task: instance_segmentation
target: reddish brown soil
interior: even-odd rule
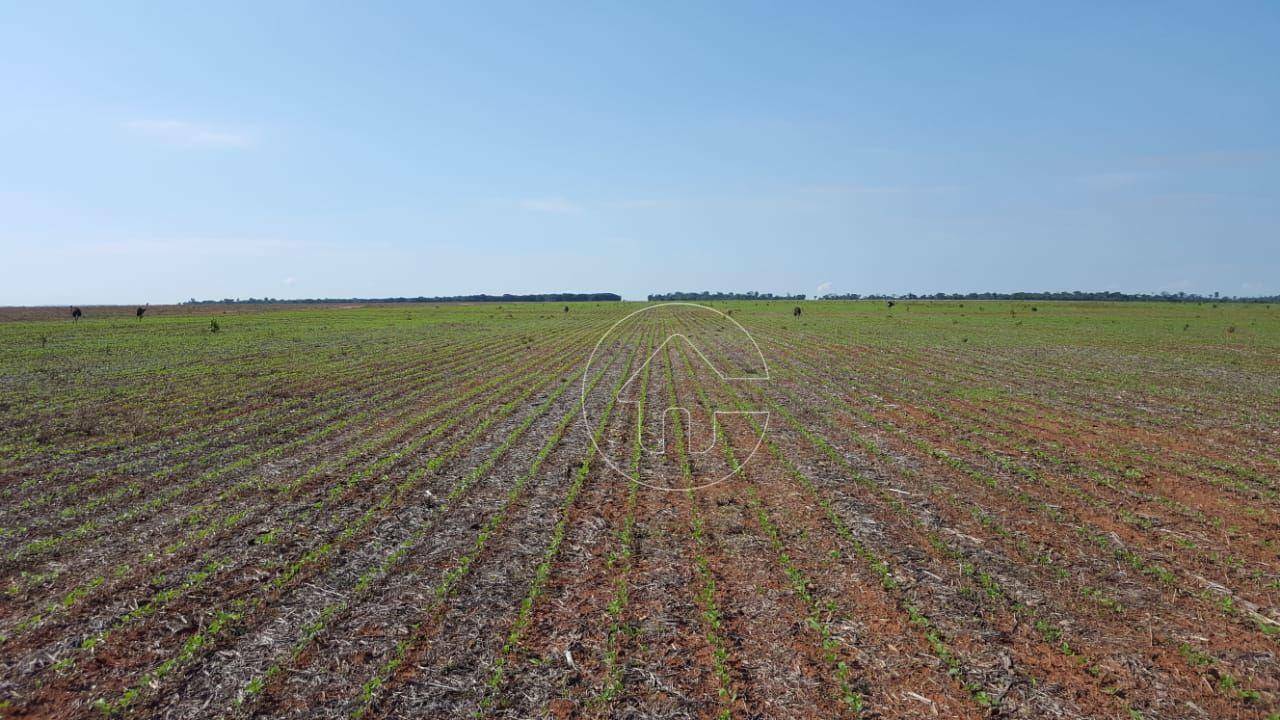
[[[436,325],[425,308],[236,308],[228,318],[272,330],[229,346],[145,336],[127,308],[87,308],[74,358],[4,354],[0,476],[0,716],[31,718],[152,717],[815,718],[1274,718],[1280,706],[1280,369],[1264,344],[1141,345],[1120,336],[1041,333],[1022,343],[995,329],[962,348],[923,313],[871,326],[883,334],[861,344],[837,304],[794,319],[745,302],[738,316],[751,326],[770,367],[768,384],[722,383],[682,345],[654,356],[645,393],[645,437],[669,437],[665,453],[640,452],[637,485],[603,460],[631,458],[639,383],[614,405],[595,388],[619,387],[662,337],[710,327],[689,308],[673,309],[640,345],[610,344],[597,367],[584,360],[623,312],[584,304],[568,317],[531,306],[461,308]],[[724,420],[721,443],[705,454],[675,443],[666,409],[673,395],[695,424],[730,406],[770,410],[764,445],[733,475],[753,437],[749,422]],[[62,309],[0,309],[24,340],[63,329]],[[716,329],[702,353],[740,369],[742,352]],[[156,306],[142,323],[155,322],[227,309]],[[287,331],[287,321],[331,329],[333,338]],[[730,479],[692,492],[668,489],[727,473]],[[606,406],[612,409],[596,452],[590,436]],[[574,496],[575,473],[585,459],[589,468]],[[690,442],[715,436],[696,426]]]

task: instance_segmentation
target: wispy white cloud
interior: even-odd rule
[[[255,143],[255,139],[245,132],[226,128],[169,119],[143,119],[124,122],[124,128],[133,133],[168,143],[183,146],[240,149],[250,147]]]
[[[1078,180],[1088,187],[1098,190],[1116,190],[1135,187],[1152,178],[1152,174],[1143,172],[1116,171],[1089,174],[1080,176]]]
[[[832,287],[832,283],[829,281],[824,281],[818,285],[816,289],[816,293],[820,296],[829,293]]]
[[[261,258],[277,256],[304,249],[303,243],[289,240],[240,238],[209,238],[139,239],[78,244],[66,248],[67,252],[74,255],[103,256],[129,256],[161,258],[172,260],[210,258]]]
[[[527,211],[551,214],[575,214],[583,212],[583,207],[568,200],[560,197],[549,197],[545,198],[530,198],[520,200],[518,204],[520,208]]]
[[[643,199],[635,199],[631,200],[625,200],[608,203],[608,207],[628,210],[637,209],[650,209],[660,207],[664,204],[660,201]]]
[[[828,185],[810,185],[799,188],[800,192],[808,194],[827,195],[888,195],[927,194],[948,192],[958,190],[960,186],[948,185],[873,185],[851,184],[832,184]]]
[[[1215,167],[1223,168],[1248,166],[1275,162],[1279,156],[1273,151],[1213,150],[1209,151],[1147,155],[1134,157],[1134,162],[1144,167],[1149,166],[1161,168],[1192,168]]]

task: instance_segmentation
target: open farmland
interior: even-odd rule
[[[0,329],[0,703],[9,717],[624,717],[963,717],[1280,718],[1280,308],[1254,304],[804,303],[714,303],[750,332],[768,365],[767,383],[719,383],[687,344],[662,342],[674,333],[714,338],[698,351],[732,365],[738,349],[690,305],[658,307],[647,324],[614,326],[641,304],[386,305],[362,307],[154,308],[144,317],[93,307],[75,324],[60,311],[3,310]],[[666,407],[767,411],[763,442],[746,461],[758,415],[722,423],[712,452],[697,452],[683,416]],[[690,492],[697,476],[728,474],[729,480]],[[643,447],[653,437],[670,438],[661,455]]]

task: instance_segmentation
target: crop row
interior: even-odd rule
[[[358,535],[372,526],[377,518],[413,490],[420,480],[429,474],[425,464],[420,472],[412,473],[403,481],[383,494],[372,507],[344,525],[334,539],[324,544],[314,547],[299,558],[283,566],[282,571],[267,584],[265,593],[246,599],[235,599],[227,610],[216,610],[214,614],[225,613],[235,615],[238,623],[254,612],[268,611],[286,586],[295,585],[305,570],[310,575],[322,568],[322,562],[335,556],[341,548],[356,540]],[[122,709],[135,702],[141,690],[173,670],[174,666],[172,658],[144,675],[141,681],[127,690],[114,700],[104,700],[104,707],[110,710]],[[574,384],[570,380],[562,383],[558,391],[549,396],[539,409],[543,411]],[[219,633],[204,633],[205,637],[198,643],[203,646]],[[455,492],[465,492],[466,483],[455,488]],[[374,575],[365,574],[365,585],[371,582]],[[185,661],[183,653],[179,652],[176,659],[180,663]]]
[[[967,507],[971,516],[971,521],[977,521],[980,532],[998,530],[997,520],[990,505],[984,507],[971,504],[969,500],[935,484],[930,491],[945,498],[945,507]],[[963,463],[957,468],[950,456],[943,457],[935,453],[931,446],[921,446],[919,440],[907,438],[908,447],[913,447],[927,459],[951,468],[971,471],[965,476],[973,477],[976,472]],[[1081,595],[1099,603],[1111,612],[1122,608],[1104,593],[1099,592],[1096,588],[1104,587],[1108,584],[1101,580],[1095,584],[1085,585]],[[1036,552],[1023,542],[1014,543],[1015,553],[1034,566],[1044,567],[1043,555]],[[996,533],[999,539],[1013,541],[1013,532],[1001,531]],[[1233,692],[1229,694],[1249,700],[1254,694],[1246,691],[1242,694]],[[1045,633],[1056,641],[1051,644],[1062,648],[1062,643],[1056,642],[1057,631]],[[806,380],[810,382],[818,382],[822,379],[812,374],[805,374]],[[1240,683],[1233,679],[1227,683],[1234,688]],[[864,442],[863,447],[875,447],[874,443]],[[991,484],[982,479],[982,484],[990,489]],[[839,399],[843,397],[842,392],[832,397]],[[1140,558],[1129,557],[1132,561],[1141,562]],[[1001,488],[1009,489],[1006,485],[1000,484]],[[1051,512],[1052,508],[1045,508],[1046,512]],[[986,477],[977,472],[978,477]],[[988,588],[992,587],[991,583],[987,583]],[[1050,567],[1054,563],[1048,560]],[[1178,646],[1185,644],[1179,641]]]
[[[530,370],[527,366],[487,381],[461,394],[454,390],[450,399],[410,419],[409,427],[420,427],[428,420],[444,415],[444,421],[435,424],[430,432],[402,448],[400,452],[389,454],[350,474],[333,486],[314,509],[321,509],[337,500],[344,490],[372,476],[375,472],[404,457],[409,456],[426,441],[438,436],[467,417],[479,412],[488,402],[481,391],[490,391],[490,397],[502,398],[527,377]],[[266,505],[260,504],[252,507],[232,506],[229,501],[238,493],[252,489],[264,496],[263,501],[276,505],[294,495],[301,487],[296,478],[285,480],[283,475],[273,486],[264,487],[253,477],[222,490],[208,505],[224,508],[223,516],[207,516],[207,507],[197,506],[178,521],[177,526],[186,529],[186,535],[170,542],[158,553],[149,553],[147,564],[152,564],[164,557],[173,555],[193,541],[211,541],[218,537],[212,534],[229,532],[247,518],[256,516]],[[455,411],[453,415],[445,414],[463,402],[479,397],[472,404]],[[316,468],[334,467],[326,458]],[[360,453],[344,457],[343,462],[356,460]],[[528,387],[526,394],[531,393],[539,387],[540,383]],[[368,412],[351,417],[356,421],[368,416]],[[58,604],[64,607],[70,605],[64,597]],[[65,596],[78,598],[78,589]],[[498,416],[491,416],[484,421],[491,424]],[[263,534],[268,536],[275,531],[268,531]],[[309,471],[299,477],[308,477]],[[572,362],[571,353],[566,356]]]

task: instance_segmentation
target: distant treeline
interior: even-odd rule
[[[1222,296],[1216,292],[1209,296],[1185,292],[1152,294],[1111,292],[1062,291],[1058,292],[1030,292],[996,293],[992,292],[915,294],[911,293],[897,295],[889,294],[829,294],[822,296],[822,300],[972,300],[1096,301],[1117,302],[1231,302],[1254,303],[1280,303],[1280,296],[1242,297]]]
[[[470,303],[493,302],[620,302],[622,296],[612,293],[547,293],[543,294],[515,295],[511,294],[495,295],[482,294],[461,296],[365,298],[278,299],[274,298],[261,298],[209,300],[197,300],[193,298],[182,304],[187,305],[228,304],[339,304],[362,303]]]
[[[775,295],[771,293],[761,293],[754,291],[742,293],[700,291],[702,292],[674,292],[662,294],[651,294],[646,297],[650,301],[741,300],[805,300],[807,296],[803,294],[791,295]]]

